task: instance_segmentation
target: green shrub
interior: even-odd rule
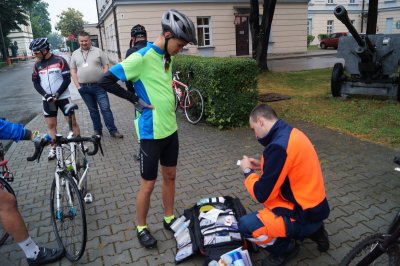
[[[323,39],[328,38],[328,34],[319,34],[318,36],[318,40],[321,41]]]
[[[316,37],[312,35],[308,35],[307,38],[307,46],[308,46],[312,43],[315,38]]]
[[[194,79],[190,82],[193,86],[201,91],[205,101],[205,118],[208,123],[221,129],[247,125],[250,112],[257,102],[257,83],[256,78],[259,72],[255,60],[244,58],[218,58],[180,55],[175,58],[173,67],[173,71],[178,70],[182,72],[181,76],[183,81],[187,83],[187,74],[190,69],[194,72]]]

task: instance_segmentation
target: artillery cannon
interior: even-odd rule
[[[336,63],[333,68],[331,80],[331,92],[334,97],[357,95],[368,95],[383,96],[400,101],[400,79],[399,75],[400,55],[400,34],[372,34],[360,36],[350,21],[346,9],[340,5],[334,9],[334,13],[337,19],[341,21],[347,28],[352,36],[340,37],[337,55],[345,60],[344,68],[342,63]]]

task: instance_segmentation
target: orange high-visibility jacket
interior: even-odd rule
[[[261,144],[265,147],[261,160],[261,176],[253,171],[245,180],[245,185],[249,193],[258,201],[262,203],[275,214],[281,216],[286,216],[299,222],[315,222],[324,220],[328,217],[330,210],[326,197],[324,183],[321,168],[317,154],[310,140],[299,130],[290,126],[282,120],[278,120],[265,137],[259,140]]]

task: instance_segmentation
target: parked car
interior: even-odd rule
[[[328,36],[328,38],[325,38],[320,41],[320,48],[323,49],[327,49],[328,47],[332,47],[335,49],[339,48],[338,47],[339,38],[343,36],[349,36],[349,33],[343,32],[337,32],[339,33],[334,33]]]

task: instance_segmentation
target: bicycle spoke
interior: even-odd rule
[[[185,114],[189,122],[193,124],[197,124],[201,119],[204,111],[204,103],[203,98],[200,92],[196,89],[190,89],[185,99],[185,103],[184,108],[185,110]]]
[[[58,241],[64,246],[66,257],[71,261],[77,261],[82,256],[86,245],[87,229],[85,213],[83,202],[78,189],[71,176],[65,174],[61,174],[60,179],[65,179],[65,182],[60,182],[60,207],[57,211],[56,183],[54,179],[51,191],[51,206],[53,227]]]

